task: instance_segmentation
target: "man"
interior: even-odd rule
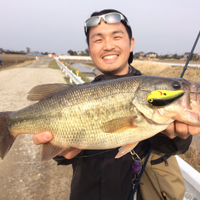
[[[133,174],[131,169],[133,161],[131,154],[127,154],[119,159],[113,159],[118,151],[118,147],[117,149],[107,150],[85,150],[73,149],[72,151],[65,153],[65,152],[54,158],[57,162],[59,164],[65,165],[72,164],[73,168],[73,177],[71,187],[71,192],[70,199],[73,200],[101,200],[105,200],[109,199],[118,200],[128,200],[132,191],[132,184]],[[127,19],[123,14],[115,10],[102,10],[104,11],[93,13],[92,16],[85,22],[85,32],[87,39],[88,47],[90,55],[96,66],[95,72],[98,76],[94,80],[94,82],[124,77],[141,75],[141,73],[130,65],[133,59],[133,50],[135,41],[132,36],[132,32]],[[188,125],[178,122],[174,122],[164,131],[147,140],[140,142],[134,150],[142,160],[146,155],[151,145],[155,151],[156,151],[171,155],[183,153],[187,150],[191,142],[192,136],[190,136],[200,132],[200,128],[188,126]],[[33,142],[38,145],[50,141],[53,137],[51,133],[47,132],[44,132],[33,136]]]

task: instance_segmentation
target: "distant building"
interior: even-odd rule
[[[45,55],[41,53],[36,54],[38,53],[27,53],[26,55],[41,56]]]
[[[174,56],[171,54],[167,54],[167,58],[172,58]]]
[[[200,54],[193,54],[193,60],[196,61],[200,60]]]
[[[190,53],[188,52],[186,52],[183,56],[183,58],[188,58]]]
[[[150,53],[146,53],[145,57],[146,55],[146,58],[157,58],[158,56],[158,54],[154,52],[148,52]]]
[[[5,54],[6,52],[7,54],[13,52],[9,50],[5,50]]]
[[[145,53],[141,51],[142,52],[139,52],[135,53],[135,57],[138,58],[146,56],[145,55]]]
[[[82,51],[78,51],[77,54],[79,56],[84,55],[84,52]]]

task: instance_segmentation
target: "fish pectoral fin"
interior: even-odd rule
[[[109,133],[120,132],[120,133],[128,129],[136,128],[136,125],[135,127],[134,122],[135,118],[133,117],[121,117],[123,118],[119,118],[109,121],[105,123],[104,124],[101,129],[104,132]]]
[[[41,101],[48,98],[53,94],[60,91],[64,89],[66,89],[72,86],[73,85],[70,85],[62,83],[55,83],[53,84],[45,84],[36,86],[31,89],[28,94],[27,99],[31,101]]]
[[[119,158],[130,152],[130,151],[136,147],[139,142],[135,142],[137,143],[133,143],[125,145],[119,148],[119,152],[118,153],[115,157],[115,158]]]
[[[66,147],[64,150],[63,148],[52,145],[49,141],[48,143],[43,144],[41,154],[41,161],[45,161],[49,160],[53,158],[62,152],[66,150]]]

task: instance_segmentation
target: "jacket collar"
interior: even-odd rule
[[[140,71],[136,69],[132,66],[130,66],[130,69],[128,74],[124,75],[107,75],[103,74],[100,70],[97,70],[99,69],[95,67],[94,71],[93,69],[93,74],[95,75],[95,79],[91,82],[95,82],[103,80],[109,80],[113,79],[126,77],[129,76],[135,76],[142,75]]]

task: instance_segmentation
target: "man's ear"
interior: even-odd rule
[[[132,36],[131,41],[130,52],[132,52],[134,48],[135,40]]]

